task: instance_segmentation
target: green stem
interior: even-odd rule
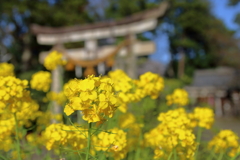
[[[197,138],[197,146],[195,155],[195,159],[197,159],[198,152],[200,144],[202,132],[202,127],[198,127]]]
[[[215,153],[211,152],[210,157],[209,155],[207,160],[212,160],[214,156],[214,154]]]
[[[229,160],[235,160],[240,154],[240,152],[238,153],[233,157]]]
[[[142,132],[140,132],[138,143],[138,146],[136,147],[138,147],[135,155],[135,159],[138,160],[140,159],[141,147],[141,145],[140,144],[143,138]]]
[[[175,147],[174,150],[174,160],[177,160],[177,152]]]
[[[18,127],[18,122],[17,118],[16,113],[14,113],[15,125],[15,129],[16,135],[15,136],[17,144],[17,150],[18,156],[18,160],[22,160],[21,156],[21,152],[20,141],[18,136],[19,132]]]
[[[8,159],[0,154],[0,158],[2,158],[4,160],[8,160]]]
[[[222,154],[221,152],[218,158],[218,160],[222,160],[224,153],[223,151]]]
[[[92,123],[89,123],[88,130],[88,136],[87,147],[86,160],[90,159],[89,158],[91,145],[91,127]]]
[[[171,156],[172,158],[173,150],[168,157],[168,160],[171,160]]]

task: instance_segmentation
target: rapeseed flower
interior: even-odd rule
[[[190,120],[187,115],[187,114],[183,108],[177,108],[179,109],[171,110],[165,113],[161,113],[158,117],[158,120],[162,122],[155,128],[148,132],[144,134],[145,145],[154,148],[154,152],[155,154],[154,158],[156,159],[161,158],[167,159],[175,149],[177,156],[181,159],[192,159],[193,156],[196,149],[195,134],[194,136],[193,131],[190,125]]]
[[[51,82],[52,82],[51,77],[51,73],[46,71],[41,71],[34,73],[32,76],[32,78],[30,82],[32,90],[33,89],[37,89],[35,90],[47,92],[50,88]]]
[[[107,153],[105,153],[106,155],[114,157],[114,159],[118,160],[122,159],[126,156],[127,150],[126,151],[127,143],[127,135],[123,130],[116,128],[115,128],[108,130],[109,131],[99,133],[96,137],[93,138],[93,143],[97,145],[95,145],[95,150],[98,151],[104,151]]]
[[[75,111],[78,110],[83,114],[82,118],[89,123],[92,122],[99,122],[104,121],[104,119],[108,117],[111,118],[113,115],[117,107],[117,97],[113,89],[113,84],[110,78],[103,78],[99,77],[89,76],[89,77],[83,80],[78,80],[76,79],[72,81],[70,81],[68,85],[64,87],[64,93],[66,96],[68,100],[68,102],[65,106],[64,111],[68,117],[70,115]]]
[[[111,71],[108,74],[109,78],[111,78],[114,84],[113,88],[118,94],[118,102],[119,106],[118,108],[121,112],[126,113],[127,111],[127,104],[131,102],[136,101],[134,86],[133,80],[123,71],[118,69],[119,70]]]
[[[171,105],[175,104],[180,107],[183,106],[187,105],[189,102],[188,93],[183,89],[178,89],[180,88],[176,89],[175,89],[172,94],[168,95],[167,94],[166,100],[167,98],[167,105]]]
[[[47,98],[46,96],[47,100],[54,101],[58,104],[62,106],[66,103],[67,99],[63,91],[62,91],[58,93],[52,91],[47,93]]]
[[[65,62],[67,61],[63,60],[63,56],[62,53],[59,52],[54,50],[55,51],[50,52],[44,60],[44,66],[45,66],[47,70],[53,70],[57,68],[57,66],[65,65],[67,63]]]
[[[239,154],[240,150],[239,138],[233,131],[229,130],[221,130],[217,135],[213,137],[213,138],[208,144],[208,148],[214,150],[214,152],[219,153],[225,152],[229,155],[227,156],[234,157],[238,152]]]
[[[214,113],[212,109],[205,107],[198,107],[194,108],[194,109],[193,113],[190,113],[189,116],[191,120],[191,124],[193,128],[194,127],[198,126],[203,128],[210,129],[214,122]]]
[[[142,90],[145,96],[149,96],[153,99],[156,99],[159,95],[162,90],[163,90],[164,86],[164,79],[157,74],[151,72],[147,72],[141,75],[140,76],[139,81],[137,83],[138,87]]]
[[[60,146],[65,147],[69,147],[74,150],[80,150],[86,147],[87,145],[87,141],[88,133],[86,129],[82,128],[79,127],[77,131],[74,126],[69,126],[62,124],[50,124],[52,125],[48,126],[42,134],[42,138],[47,150],[58,149],[59,147]]]
[[[14,76],[14,68],[13,64],[6,63],[4,62],[5,63],[0,63],[0,76]]]
[[[128,138],[127,145],[127,150],[134,149],[137,147],[138,147],[139,142],[139,138],[142,130],[140,129],[144,126],[142,124],[138,124],[136,119],[134,115],[132,113],[128,112],[123,114],[119,117],[119,127],[125,131],[126,131],[127,135],[127,140]]]
[[[28,101],[31,99],[29,90],[28,92],[27,90],[28,86],[28,81],[26,80],[21,80],[17,78],[10,76],[6,76],[8,77],[0,77],[0,113],[9,111],[13,113],[21,110],[23,106],[22,107],[22,102],[24,101]]]

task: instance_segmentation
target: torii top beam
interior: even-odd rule
[[[48,45],[53,45],[59,43],[83,41],[91,39],[98,39],[112,37],[120,36],[124,36],[130,34],[135,34],[144,32],[155,28],[157,24],[157,18],[164,16],[168,7],[169,6],[167,2],[162,2],[157,8],[151,9],[143,12],[137,13],[124,19],[118,21],[104,22],[97,23],[78,26],[66,27],[50,27],[40,26],[35,24],[31,26],[31,30],[33,34],[37,35],[37,40],[39,44]]]

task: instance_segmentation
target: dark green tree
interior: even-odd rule
[[[19,65],[23,65],[23,70],[30,68],[37,65],[29,65],[28,66],[29,62],[35,63],[39,52],[42,50],[49,49],[49,47],[45,46],[39,46],[34,38],[31,34],[29,29],[31,24],[37,24],[47,26],[52,26],[57,27],[77,25],[93,22],[89,16],[85,6],[89,5],[87,0],[51,0],[53,1],[45,0],[20,0],[9,0],[7,1],[2,1],[0,7],[0,16],[5,17],[4,21],[15,27],[12,29],[11,34],[13,38],[13,42],[9,50],[14,55],[12,61]],[[32,55],[36,57],[34,62],[29,59]]]
[[[185,67],[184,69],[186,74],[193,74],[194,69],[215,67],[219,65],[224,65],[237,67],[239,65],[235,58],[240,58],[238,53],[238,49],[236,41],[233,37],[233,32],[227,29],[223,23],[211,14],[210,9],[211,9],[208,1],[200,0],[181,0],[183,1],[170,0],[172,6],[167,17],[167,21],[174,26],[174,31],[169,33],[171,49],[173,55],[178,55],[174,57],[176,57],[182,54],[186,56]],[[178,72],[178,74],[184,74],[179,72]]]
[[[240,38],[240,8],[239,11],[235,16],[235,20],[234,21],[238,26],[237,32]],[[235,6],[233,7],[238,6],[240,7],[240,0],[230,0],[229,3],[230,6]]]
[[[238,5],[236,4],[240,3],[240,0],[229,0],[229,5]]]
[[[159,20],[159,25],[164,24],[169,27],[164,27],[164,31],[168,33],[172,58],[172,65],[175,71],[175,75],[180,77],[184,74],[192,75],[195,69],[211,68],[220,65],[238,66],[238,64],[234,59],[239,56],[237,53],[238,49],[236,43],[236,41],[233,37],[233,32],[228,30],[223,23],[211,14],[209,1],[205,0],[164,0],[170,2],[170,7],[163,20]],[[119,19],[123,17],[126,17],[136,12],[139,12],[150,8],[160,4],[163,0],[147,1],[149,0],[135,0],[131,1],[125,0],[118,1],[114,0],[109,0],[109,5],[106,10],[105,14],[107,19]]]

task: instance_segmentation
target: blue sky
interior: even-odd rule
[[[229,6],[227,5],[229,0],[210,0],[212,3],[212,12],[217,18],[222,20],[229,29],[235,30],[239,29],[237,25],[237,24],[234,23],[234,20],[236,13],[240,13],[240,3],[236,6]]]
[[[238,30],[238,34],[235,36],[240,38],[240,28],[238,28],[237,24],[234,23],[235,14],[240,12],[240,3],[236,6],[229,6],[227,5],[229,0],[209,0],[211,3],[212,9],[211,9],[213,16],[214,14],[217,18],[222,20],[226,26],[227,27],[232,30]],[[156,44],[156,51],[151,57],[152,60],[160,62],[166,64],[170,61],[169,47],[167,35],[161,34],[161,36],[154,39],[154,40]]]

